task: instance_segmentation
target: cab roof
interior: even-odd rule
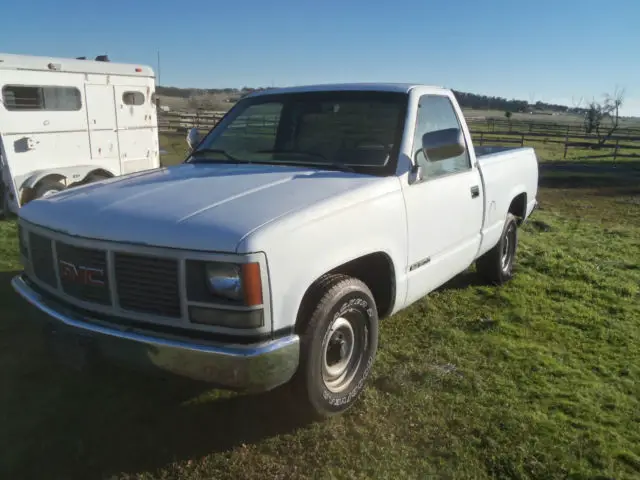
[[[414,88],[419,87],[427,87],[434,90],[444,90],[444,87],[420,84],[408,83],[330,83],[326,84],[319,84],[295,86],[269,89],[253,93],[248,96],[257,96],[270,94],[291,93],[299,93],[325,91],[373,91],[386,92],[407,93]]]

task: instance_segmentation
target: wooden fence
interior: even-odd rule
[[[185,132],[189,129],[195,127],[204,130],[209,130],[223,117],[226,112],[214,111],[198,111],[194,112],[159,112],[158,117],[158,126],[160,131],[165,132]]]
[[[547,134],[554,133],[559,136],[564,135],[570,137],[574,137],[587,136],[588,134],[584,125],[579,123],[567,123],[533,121],[500,119],[495,118],[483,119],[468,117],[467,122],[471,125],[477,124],[485,126],[487,131],[505,131],[521,133],[543,133]],[[616,130],[616,136],[624,136],[636,138],[640,136],[640,127],[621,127]]]
[[[637,150],[640,152],[640,136],[636,137],[626,136],[613,136],[604,143],[600,144],[595,136],[584,135],[567,137],[566,134],[562,135],[534,132],[519,132],[513,131],[497,132],[475,131],[471,130],[473,141],[481,146],[484,144],[516,144],[524,147],[526,142],[537,142],[557,144],[563,145],[564,149],[563,158],[567,157],[568,150],[572,148],[587,149],[595,151],[614,151],[606,156],[612,155],[614,160],[619,157],[624,158],[640,157],[640,153],[636,153],[625,154],[623,150]],[[634,144],[630,142],[639,142]]]

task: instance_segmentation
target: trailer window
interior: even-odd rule
[[[31,111],[39,111],[43,110],[56,111],[76,111],[81,109],[82,105],[81,93],[76,87],[42,86],[7,85],[2,88],[3,103],[6,109],[12,111],[26,110]]]
[[[124,104],[129,105],[143,105],[145,101],[145,96],[143,93],[136,91],[128,91],[123,93],[122,99]]]

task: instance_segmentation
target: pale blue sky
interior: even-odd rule
[[[234,2],[156,0],[152,2],[113,0],[108,2],[25,0],[3,3],[0,52],[58,56],[93,56],[107,52],[112,61],[142,63],[157,67],[157,51],[161,51],[161,84],[185,87],[210,87],[275,86],[342,81],[389,81],[431,83],[474,93],[569,104],[613,91],[616,86],[627,88],[626,114],[640,115],[640,0],[467,0],[434,2],[429,0],[381,0],[268,1],[247,0]]]

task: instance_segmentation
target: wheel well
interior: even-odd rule
[[[99,176],[98,180],[104,178],[112,178],[114,175],[107,170],[100,168],[92,170],[86,174],[83,179],[76,182],[68,186],[72,187],[76,186],[83,185],[96,181],[95,176]]]
[[[112,178],[113,174],[110,172],[104,169],[98,168],[88,173],[87,178],[88,178],[95,175],[107,178]]]
[[[358,258],[345,263],[327,272],[315,281],[306,291],[301,306],[300,313],[308,307],[309,302],[314,303],[317,299],[313,298],[315,291],[314,287],[326,277],[333,274],[342,274],[357,278],[366,284],[372,292],[376,305],[380,319],[387,317],[393,309],[396,291],[395,286],[395,272],[393,263],[389,256],[382,252],[376,252]]]
[[[39,186],[50,181],[57,182],[66,183],[66,176],[56,173],[51,173],[38,180],[31,188],[24,187],[22,190],[20,203],[23,205],[29,202],[35,198],[36,191]]]
[[[526,193],[521,193],[514,198],[511,203],[509,207],[508,212],[512,214],[517,217],[518,225],[522,223],[525,217],[526,213],[526,204],[527,206],[526,197]]]
[[[45,183],[49,181],[60,182],[65,183],[66,177],[63,175],[55,173],[54,173],[47,175],[38,181],[34,186],[35,189],[39,185]]]

